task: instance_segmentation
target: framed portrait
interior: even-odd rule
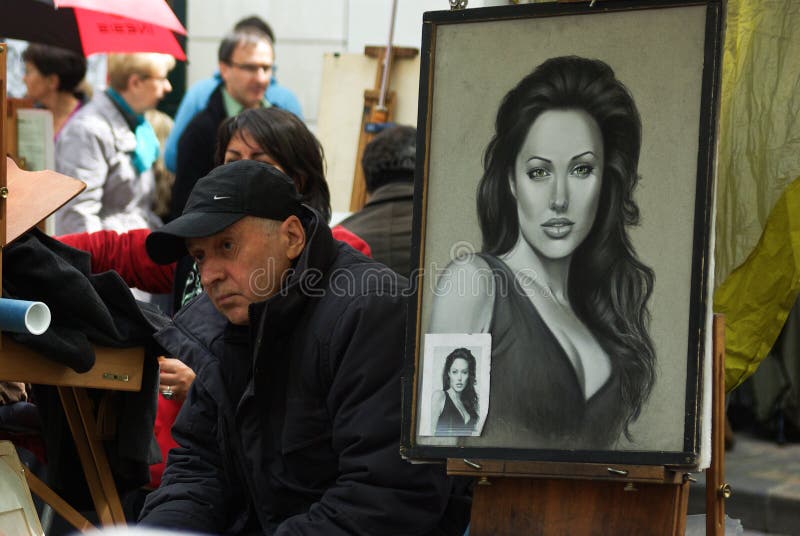
[[[709,352],[714,156],[721,49],[722,6],[719,1],[670,0],[659,2],[605,0],[594,7],[586,3],[533,4],[424,13],[412,256],[418,261],[410,307],[403,392],[402,454],[409,459],[462,458],[697,466],[702,444],[703,366]]]

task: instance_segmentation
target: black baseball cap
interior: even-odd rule
[[[160,264],[169,264],[188,254],[185,245],[185,238],[199,238],[214,235],[247,216],[283,221],[291,215],[300,215],[302,211],[302,199],[291,179],[275,167],[264,163],[250,160],[241,160],[219,166],[197,182],[191,192],[181,216],[149,234],[146,240],[146,251],[153,261]]]

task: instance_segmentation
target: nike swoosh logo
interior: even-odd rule
[[[232,197],[230,196],[220,196],[216,195],[212,198],[215,200],[217,200],[228,199]]]

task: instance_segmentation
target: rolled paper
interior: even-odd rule
[[[7,331],[37,335],[44,333],[49,327],[51,319],[51,314],[47,305],[42,302],[0,298],[0,331]]]

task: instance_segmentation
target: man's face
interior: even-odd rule
[[[305,237],[302,225],[294,215],[282,222],[252,217],[246,217],[218,233],[208,237],[187,239],[186,243],[189,253],[197,263],[202,285],[215,307],[233,324],[242,325],[249,324],[248,308],[251,303],[262,301],[276,294],[280,289],[281,282],[292,262],[303,250]]]
[[[254,108],[259,106],[269,85],[274,61],[274,53],[271,45],[265,40],[260,40],[255,43],[241,43],[234,50],[229,63],[220,62],[220,72],[225,84],[225,89],[234,99],[246,108]]]

